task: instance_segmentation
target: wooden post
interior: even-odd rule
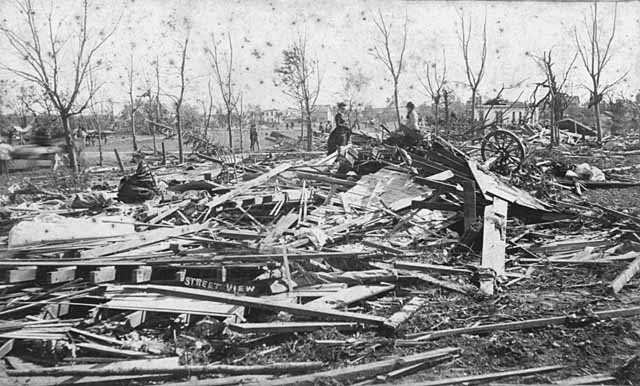
[[[476,195],[475,182],[471,180],[463,181],[463,185],[464,209],[464,228],[465,232],[470,230],[472,226],[476,221]]]
[[[114,152],[120,169],[122,174],[125,175],[125,169],[122,161],[117,149],[114,149]]]
[[[165,165],[166,165],[166,156],[165,143],[163,142],[161,143],[162,147],[162,164]]]
[[[481,266],[484,268],[491,268],[498,275],[504,275],[505,271],[506,226],[507,219],[508,203],[498,197],[494,197],[493,204],[485,207],[484,218],[482,259]],[[493,294],[493,280],[483,283],[481,279],[481,290],[488,294]]]

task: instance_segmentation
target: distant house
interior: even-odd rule
[[[314,110],[311,114],[311,122],[318,122],[323,123],[328,121],[332,121],[333,117],[331,105],[316,105]]]
[[[261,117],[262,122],[267,123],[280,123],[283,114],[277,109],[269,109],[262,112]]]
[[[539,112],[537,108],[531,115],[531,112],[526,104],[521,102],[512,103],[501,99],[492,99],[476,107],[476,119],[479,121],[485,121],[486,124],[517,124],[521,122],[525,122],[533,125],[539,121]]]

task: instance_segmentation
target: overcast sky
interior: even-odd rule
[[[184,39],[183,20],[188,20],[192,28],[190,49],[187,63],[189,84],[185,99],[192,104],[204,96],[211,65],[203,48],[211,41],[211,32],[220,37],[229,32],[233,40],[239,73],[236,80],[245,90],[245,102],[259,104],[264,108],[294,106],[293,102],[274,86],[274,69],[281,61],[282,51],[299,32],[306,29],[311,51],[319,58],[324,76],[319,103],[333,103],[339,99],[346,69],[359,68],[373,80],[363,96],[364,101],[377,106],[384,105],[392,93],[390,79],[384,67],[371,56],[370,51],[379,37],[372,20],[379,8],[391,26],[391,35],[399,37],[405,13],[409,18],[406,66],[400,80],[400,98],[402,103],[411,100],[419,104],[427,99],[415,74],[423,72],[425,61],[442,61],[444,49],[451,86],[464,101],[469,95],[458,37],[459,11],[471,18],[474,34],[471,43],[472,59],[479,57],[481,26],[486,13],[487,21],[488,51],[486,76],[480,87],[481,94],[492,97],[502,85],[523,84],[505,92],[506,97],[515,99],[524,89],[527,98],[533,83],[542,79],[542,74],[530,56],[553,48],[557,70],[564,68],[576,52],[573,28],[584,31],[584,20],[592,3],[586,2],[544,2],[362,1],[331,0],[315,1],[251,1],[123,0],[117,1],[94,1],[91,8],[93,29],[107,28],[122,14],[116,32],[101,53],[107,64],[97,76],[104,84],[102,98],[112,98],[119,106],[127,100],[126,87],[123,81],[132,53],[140,90],[144,88],[144,78],[152,76],[151,62],[159,55],[162,71],[164,93],[174,93],[177,79],[178,42]],[[617,33],[613,48],[613,58],[604,77],[605,81],[614,79],[629,70],[628,78],[615,90],[628,96],[636,93],[640,87],[640,2],[618,3]],[[53,15],[67,18],[63,29],[73,25],[73,16],[79,12],[80,1],[56,0]],[[571,77],[569,92],[585,97],[586,74],[579,58]],[[0,12],[6,23],[20,29],[21,18],[11,0],[0,0]],[[614,2],[599,4],[599,15],[606,33],[612,26]],[[19,63],[7,56],[7,44],[2,40],[0,61],[13,65]],[[51,4],[47,1],[34,0],[36,4]],[[7,73],[1,73],[6,80],[13,77]],[[176,21],[174,29],[167,21]],[[222,101],[216,91],[217,103]],[[397,54],[398,45],[391,48]]]

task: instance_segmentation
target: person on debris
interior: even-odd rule
[[[0,137],[0,175],[9,175],[9,163],[12,159],[11,154],[13,151],[13,146],[7,143],[5,143],[4,139]]]
[[[153,198],[158,192],[158,188],[155,180],[150,168],[144,160],[144,156],[140,152],[133,155],[134,162],[138,163],[136,171],[132,176],[126,176],[121,179],[118,190],[118,199],[123,202],[128,203],[136,203],[145,201]]]
[[[407,110],[407,114],[405,123],[403,124],[405,125],[407,129],[414,130],[418,130],[418,121],[419,121],[417,113],[416,113],[414,104],[412,102],[408,102],[406,106]]]
[[[257,146],[258,151],[259,149],[258,134],[256,124],[252,123],[250,130],[250,151],[253,152],[255,151],[255,147]]]
[[[344,116],[346,105],[344,102],[337,103],[338,111],[335,116],[335,128],[330,134],[328,140],[328,144],[327,148],[328,156],[338,150],[340,146],[346,146],[349,142],[351,133],[346,121],[345,122]]]

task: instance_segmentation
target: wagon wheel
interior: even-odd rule
[[[508,130],[498,129],[485,136],[481,145],[481,153],[484,162],[495,157],[491,170],[504,175],[508,175],[520,168],[525,158],[525,148],[523,143],[515,134]]]

